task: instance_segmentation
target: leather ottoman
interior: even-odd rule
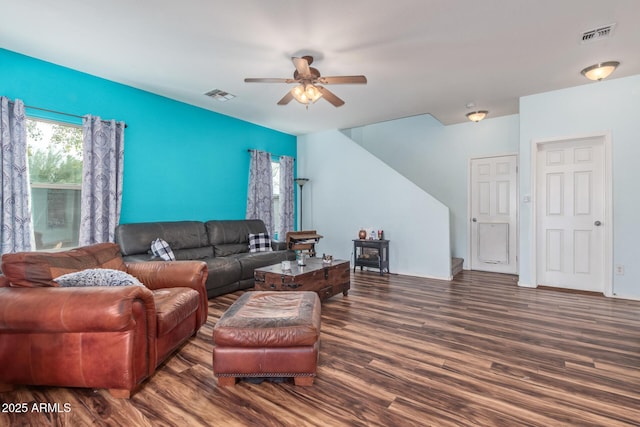
[[[295,385],[304,386],[311,386],[316,375],[319,348],[321,308],[319,296],[314,292],[287,292],[258,291],[245,293],[229,307],[214,327],[213,370],[220,386],[234,385],[236,378],[249,377],[293,377]]]

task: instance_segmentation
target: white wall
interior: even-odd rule
[[[516,154],[519,149],[519,117],[514,115],[485,120],[478,123],[468,122],[450,126],[444,126],[430,115],[422,115],[370,125],[344,131],[359,144],[447,206],[450,210],[452,252],[453,256],[465,259],[465,268],[467,261],[467,248],[469,239],[467,234],[468,216],[468,175],[469,159],[476,157],[511,154]]]
[[[373,227],[384,230],[385,238],[390,239],[390,269],[393,273],[450,279],[449,209],[445,206],[339,131],[335,130],[298,137],[297,176],[311,179],[303,188],[303,229],[316,229],[324,237],[317,246],[316,252],[332,254],[335,258],[352,259],[353,241],[361,227]]]
[[[531,195],[531,143],[535,140],[566,137],[610,131],[612,138],[613,188],[613,264],[624,265],[625,274],[612,277],[614,295],[627,298],[640,298],[640,227],[637,222],[637,213],[640,209],[640,193],[635,187],[640,180],[640,121],[636,118],[640,105],[640,75],[587,84],[572,88],[524,97],[520,101],[520,114],[445,127],[428,115],[412,117],[353,129],[345,132],[367,150],[359,153],[349,146],[347,161],[342,161],[347,142],[336,147],[332,143],[342,140],[338,135],[325,133],[299,138],[299,153],[304,153],[305,145],[301,143],[308,139],[314,147],[311,157],[330,158],[334,168],[309,168],[322,180],[321,173],[342,174],[342,168],[360,170],[361,178],[339,182],[345,192],[339,200],[357,198],[363,193],[369,194],[363,181],[370,171],[364,166],[370,163],[369,151],[450,208],[452,255],[465,258],[466,249],[468,158],[518,152],[520,164],[519,282],[531,286],[531,204],[522,202],[523,198]],[[352,236],[360,226],[379,226],[388,230],[386,223],[404,221],[402,212],[395,218],[390,215],[383,220],[356,219],[341,231]],[[351,237],[347,237],[340,248],[341,253],[351,252]],[[401,194],[405,191],[389,186],[391,195]],[[357,205],[347,202],[346,209],[352,209]],[[323,152],[324,143],[333,147]],[[311,158],[305,158],[301,163],[309,162]]]
[[[640,298],[640,229],[638,213],[640,209],[640,193],[637,186],[640,179],[640,121],[637,116],[640,109],[640,75],[594,83],[567,89],[524,97],[520,101],[520,275],[519,282],[531,286],[533,266],[531,262],[532,243],[531,226],[531,203],[522,203],[523,197],[531,195],[531,145],[533,141],[542,139],[572,137],[577,135],[611,131],[612,139],[613,196],[613,264],[624,265],[625,275],[613,276],[613,295],[630,298]]]

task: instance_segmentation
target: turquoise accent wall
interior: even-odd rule
[[[23,100],[26,105],[80,115],[91,114],[106,119],[126,121],[124,183],[121,223],[153,221],[227,219],[241,219],[245,217],[249,162],[248,148],[268,151],[276,155],[297,156],[297,137],[163,97],[128,86],[6,50],[0,48],[0,95]],[[80,119],[27,109],[28,116],[80,124]]]

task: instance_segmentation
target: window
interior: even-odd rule
[[[27,119],[27,150],[31,188],[31,204],[34,235],[37,250],[78,246],[80,218],[80,199],[82,175],[82,127],[56,122]]]
[[[274,218],[273,216],[274,230],[274,240],[279,240],[280,220],[280,205],[279,201],[280,189],[280,166],[279,162],[272,162],[272,181],[273,195],[272,199]]]

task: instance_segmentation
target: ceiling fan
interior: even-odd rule
[[[313,56],[305,56],[301,57],[291,57],[292,61],[296,69],[293,74],[293,78],[245,78],[244,81],[248,83],[297,83],[299,84],[289,91],[277,104],[280,105],[286,105],[293,99],[308,106],[311,103],[315,103],[319,98],[323,98],[336,107],[342,106],[345,102],[332,92],[321,85],[336,84],[367,84],[367,79],[364,75],[346,76],[322,77],[318,69],[309,66],[313,63]]]

